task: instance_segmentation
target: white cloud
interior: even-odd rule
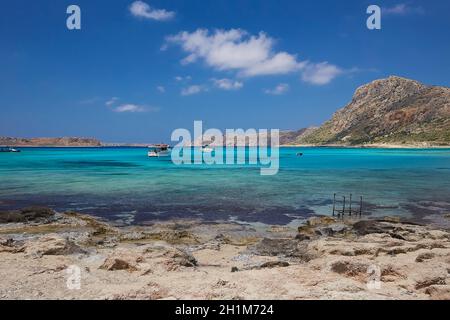
[[[329,83],[335,78],[344,72],[338,67],[327,62],[323,62],[321,63],[308,63],[303,71],[302,76],[302,80],[308,83],[316,85],[324,85]]]
[[[276,87],[272,89],[268,89],[264,90],[264,93],[272,95],[281,95],[289,91],[289,85],[284,83],[282,83],[276,86]]]
[[[425,10],[421,7],[413,7],[409,5],[404,3],[401,3],[391,7],[382,8],[382,13],[388,15],[399,15],[418,14],[423,14]]]
[[[146,110],[146,108],[142,106],[133,104],[125,104],[114,108],[113,110],[116,112],[121,113],[129,112],[130,113],[145,112]]]
[[[246,77],[265,75],[285,74],[300,70],[305,66],[305,62],[298,62],[296,56],[285,52],[275,52],[273,47],[274,45],[274,40],[261,31],[258,35],[250,35],[245,31],[239,29],[221,30],[215,30],[213,33],[206,29],[199,29],[191,33],[185,31],[166,38],[166,44],[178,44],[188,54],[182,61],[183,64],[189,64],[200,60],[204,61],[207,65],[219,70],[235,70],[242,76],[248,76]]]
[[[132,15],[136,17],[160,21],[164,21],[172,19],[175,15],[175,12],[164,10],[166,9],[155,9],[151,7],[146,3],[142,1],[135,1],[130,5],[129,9]]]
[[[181,91],[181,95],[186,96],[192,95],[200,93],[207,90],[207,89],[200,85],[192,85],[186,88],[183,88]]]
[[[187,55],[180,63],[189,64],[200,61],[213,68],[220,71],[236,71],[237,75],[243,77],[249,77],[267,75],[277,75],[300,72],[303,81],[317,85],[325,85],[345,71],[340,68],[327,62],[316,63],[298,60],[296,55],[285,52],[275,52],[274,47],[274,40],[262,31],[256,35],[251,35],[242,29],[218,30],[198,29],[193,32],[184,31],[166,38],[165,48],[171,44],[179,45]],[[183,77],[179,77],[178,81],[182,81]],[[224,83],[222,87],[230,83]]]
[[[237,90],[242,88],[243,87],[243,83],[239,81],[234,81],[230,79],[225,78],[223,79],[212,79],[213,82],[216,87],[224,90]]]
[[[163,86],[157,86],[156,89],[161,93],[165,93],[166,91],[165,87]]]
[[[179,82],[184,81],[189,81],[193,78],[192,77],[188,75],[189,76],[182,77],[184,76],[176,76],[174,79]]]
[[[106,107],[107,106],[111,106],[115,104],[119,99],[118,97],[112,97],[112,98],[105,102]]]

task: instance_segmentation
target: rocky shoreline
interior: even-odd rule
[[[450,232],[388,218],[379,220],[337,219],[329,217],[312,217],[296,229],[284,226],[267,226],[259,228],[231,223],[203,223],[199,221],[174,221],[141,226],[117,226],[86,215],[73,212],[57,213],[48,208],[32,207],[17,211],[0,212],[0,299],[450,299]]]

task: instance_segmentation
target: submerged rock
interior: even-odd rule
[[[49,208],[45,207],[39,207],[36,206],[32,207],[28,207],[20,210],[4,211],[0,212],[0,223],[22,223],[35,222],[42,223],[49,222],[53,220],[55,216],[55,211]]]

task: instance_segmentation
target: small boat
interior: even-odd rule
[[[22,152],[18,149],[17,149],[9,147],[0,147],[0,152],[11,152],[15,153]]]
[[[210,145],[203,145],[201,150],[202,150],[203,153],[211,153],[215,150],[212,148],[208,146]]]
[[[170,156],[171,150],[170,146],[166,144],[158,144],[154,145],[148,146],[148,157],[161,157]]]
[[[298,157],[304,156],[303,155],[303,153],[300,152],[295,155]]]

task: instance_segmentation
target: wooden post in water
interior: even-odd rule
[[[360,196],[360,205],[359,216],[361,217],[362,216],[362,212],[363,198],[364,197]]]
[[[335,216],[335,205],[336,197],[336,193],[334,193],[333,204],[333,210],[332,215]]]
[[[350,200],[349,209],[349,216],[352,216],[352,194],[350,194],[350,197],[349,202]]]
[[[343,207],[342,214],[343,218],[345,214],[345,208],[346,198],[347,197],[343,196]]]

